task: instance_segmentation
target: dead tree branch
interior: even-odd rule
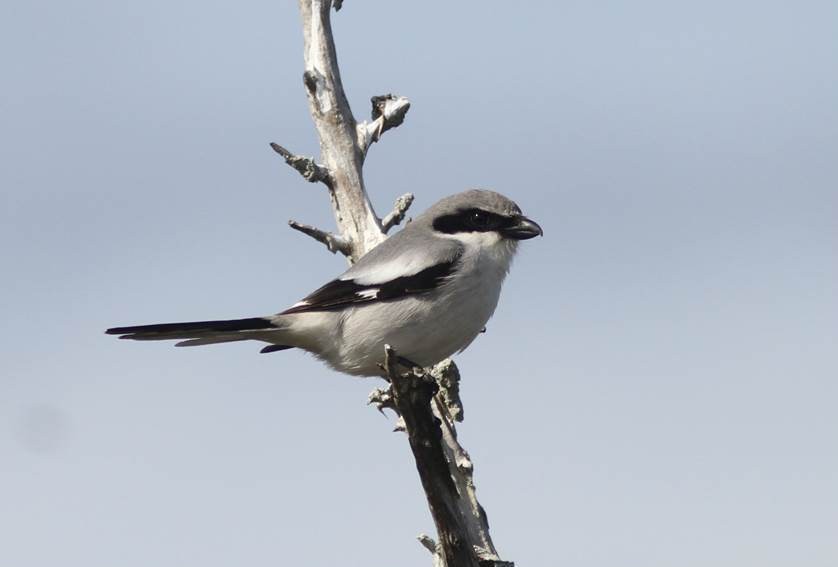
[[[395,226],[402,222],[406,214],[414,199],[414,195],[411,193],[406,193],[398,198],[395,203],[392,211],[382,219],[382,230],[386,233]]]
[[[330,171],[326,167],[316,163],[313,158],[306,157],[293,154],[283,147],[278,144],[272,142],[270,145],[273,150],[279,154],[285,159],[286,163],[296,170],[309,182],[322,182],[331,188],[332,182]]]
[[[270,146],[309,181],[322,181],[328,188],[338,229],[335,234],[290,220],[291,227],[325,244],[330,251],[344,253],[352,263],[384,240],[387,232],[403,220],[413,200],[412,193],[399,197],[392,211],[381,220],[375,213],[364,186],[362,167],[370,144],[379,141],[383,132],[401,125],[410,106],[406,97],[391,95],[372,97],[372,120],[357,123],[348,104],[341,80],[332,32],[330,8],[340,9],[342,0],[299,0],[303,26],[305,71],[303,77],[310,112],[319,136],[321,154],[319,160],[295,155],[278,144]],[[398,367],[396,354],[388,346],[384,358],[391,386],[377,389],[371,394],[369,403],[382,410],[389,408],[401,416],[395,430],[406,431],[437,530],[439,544],[425,534],[419,536],[420,543],[433,552],[435,567],[507,567],[513,564],[499,560],[490,536],[485,513],[476,499],[471,459],[457,440],[455,422],[462,421],[463,412],[458,393],[459,374],[453,362],[446,361],[429,370]]]
[[[326,168],[332,173],[332,184],[330,190],[332,205],[340,235],[348,242],[350,261],[355,261],[385,238],[381,224],[366,193],[362,172],[364,153],[357,140],[357,124],[348,103],[341,80],[331,27],[330,14],[331,2],[327,0],[300,0],[300,8],[303,22],[305,71],[303,77],[311,114],[320,139],[321,159]]]
[[[391,383],[391,390],[396,409],[404,420],[411,449],[415,457],[419,474],[437,530],[439,540],[434,553],[442,556],[446,564],[461,567],[478,567],[478,563],[464,535],[468,533],[457,505],[459,498],[441,443],[442,434],[438,420],[434,416],[431,403],[438,390],[436,382],[430,374],[412,369],[404,370],[399,367],[394,351],[387,345],[385,363]]]
[[[462,419],[462,407],[459,397],[459,372],[452,361],[443,361],[429,371],[412,367],[404,369],[398,362],[398,357],[391,347],[385,345],[385,365],[390,384],[389,390],[378,392],[377,398],[392,407],[403,419],[405,428],[439,537],[438,544],[425,534],[419,536],[420,543],[434,552],[434,564],[452,566],[510,567],[514,564],[500,560],[492,541],[485,512],[477,500],[473,476],[473,464],[467,452],[458,442],[454,421]]]
[[[377,96],[371,98],[372,108],[371,116],[373,121],[366,121],[358,126],[358,140],[359,146],[365,156],[372,142],[378,142],[383,132],[401,125],[410,107],[409,101],[406,97],[390,94]]]
[[[326,245],[329,251],[333,253],[340,252],[348,257],[351,252],[351,245],[342,237],[309,225],[302,224],[293,220],[289,220],[290,227],[303,233]]]

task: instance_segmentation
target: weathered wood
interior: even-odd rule
[[[462,420],[463,413],[459,395],[459,372],[452,360],[446,360],[429,370],[399,367],[397,354],[388,345],[385,349],[385,364],[390,384],[389,389],[377,391],[376,400],[401,415],[437,531],[439,540],[435,543],[427,534],[419,536],[420,542],[434,553],[434,566],[456,566],[511,567],[513,563],[500,560],[490,536],[487,516],[477,499],[473,476],[473,464],[467,452],[459,443],[454,422]]]
[[[458,502],[460,498],[450,472],[443,446],[440,424],[432,409],[432,402],[439,389],[433,376],[419,369],[401,370],[398,366],[394,351],[387,345],[385,363],[391,383],[391,390],[395,408],[404,420],[406,431],[417,468],[437,530],[439,551],[448,566],[467,567],[478,567],[479,563],[471,547]]]
[[[299,4],[303,21],[305,71],[304,82],[311,114],[320,139],[321,161],[331,173],[332,181],[330,192],[332,207],[341,236],[349,243],[349,258],[352,263],[385,239],[385,235],[380,222],[366,193],[362,172],[364,154],[357,142],[357,124],[353,116],[342,85],[331,27],[330,14],[331,1],[327,0],[301,0]]]
[[[385,233],[403,221],[407,211],[414,199],[414,195],[411,193],[406,193],[398,198],[395,203],[392,211],[382,219],[382,228]]]

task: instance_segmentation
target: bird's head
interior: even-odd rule
[[[519,241],[543,235],[543,230],[537,223],[523,215],[517,204],[503,195],[493,191],[473,189],[442,199],[425,212],[419,220],[428,224],[437,235],[461,240],[466,244],[472,243],[483,246],[504,245],[513,247]]]

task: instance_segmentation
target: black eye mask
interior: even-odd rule
[[[480,209],[476,208],[472,208],[459,211],[453,214],[441,216],[435,219],[433,223],[433,227],[436,231],[447,234],[451,234],[469,232],[488,232],[500,230],[506,228],[515,224],[515,219],[510,217],[501,215]]]

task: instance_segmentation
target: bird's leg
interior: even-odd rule
[[[406,358],[396,354],[395,359],[396,363],[407,370],[412,372],[417,375],[425,371],[422,366]],[[390,379],[386,366],[384,362],[379,362],[378,366],[382,371],[382,378],[389,383]]]

